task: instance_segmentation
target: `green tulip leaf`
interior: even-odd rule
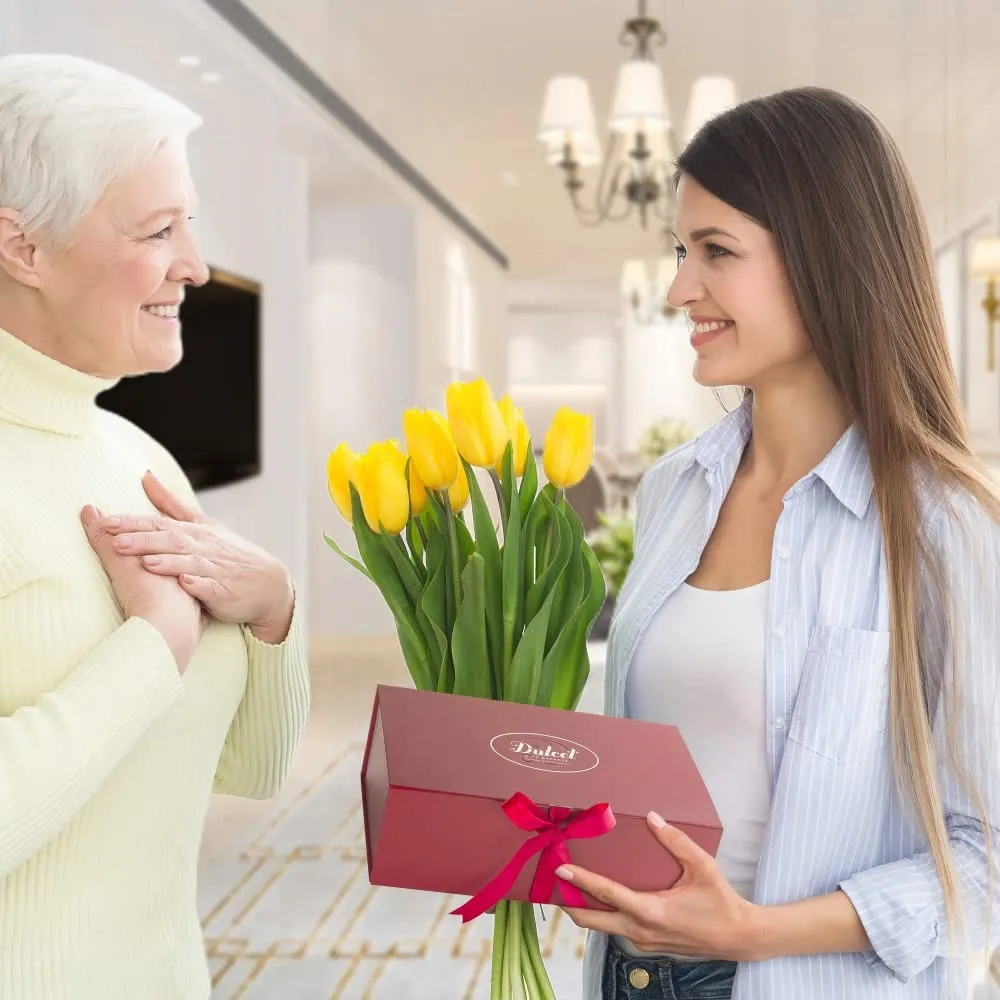
[[[504,700],[525,704],[535,703],[541,679],[543,661],[545,656],[545,644],[549,618],[552,607],[554,595],[550,595],[538,613],[528,624],[518,643],[512,659],[507,685],[504,694]]]
[[[547,648],[551,648],[555,641],[562,623],[566,622],[577,609],[583,596],[585,587],[586,565],[581,551],[584,545],[584,532],[582,522],[576,512],[563,500],[560,510],[570,529],[571,535],[570,559],[555,586],[556,598],[548,630]]]
[[[501,470],[500,477],[503,511],[506,512],[510,510],[516,488],[516,479],[513,468],[513,442],[508,440],[501,461]]]
[[[526,620],[531,621],[545,601],[554,590],[571,556],[573,541],[572,530],[565,515],[546,497],[543,502],[547,507],[547,524],[542,534],[546,534],[546,548],[548,548],[548,537],[554,537],[555,545],[550,557],[541,574],[529,591],[526,600]]]
[[[498,692],[502,691],[503,622],[502,613],[502,564],[499,540],[484,496],[479,484],[466,462],[466,470],[470,485],[470,496],[473,514],[476,547],[484,562],[485,606],[489,659],[489,665],[493,678],[493,688]]]
[[[453,693],[491,699],[493,686],[489,665],[486,619],[485,565],[483,557],[478,553],[472,553],[463,573],[462,582],[463,595],[452,637],[452,658],[455,679]]]
[[[351,483],[352,511],[352,523],[360,555],[373,580],[385,599],[394,618],[404,657],[415,684],[420,689],[431,689],[431,670],[426,646],[415,619],[415,610],[397,570],[393,557],[387,550],[385,536],[375,534],[368,525],[357,489]]]
[[[520,510],[519,505],[515,504],[508,509],[508,520],[505,528],[502,555],[502,661],[500,693],[498,697],[508,700],[507,692],[510,681],[509,675],[516,645],[520,643],[524,620],[524,602]]]
[[[526,519],[523,523],[522,540],[523,587],[526,595],[536,581],[536,539],[545,518],[545,502],[544,498],[539,498],[531,505]]]
[[[367,569],[362,563],[345,552],[334,539],[329,536],[324,531],[323,536],[328,545],[344,560],[360,572],[370,580],[372,579],[371,575]]]
[[[584,596],[576,611],[564,628],[547,656],[543,669],[543,685],[549,692],[544,703],[553,707],[571,710],[576,709],[589,673],[589,657],[586,645],[588,637],[606,596],[606,583],[599,563],[588,545],[582,548],[587,573]]]
[[[525,523],[537,492],[538,481],[537,466],[530,439],[528,440],[526,462],[519,490],[519,497],[520,511],[522,523]]]
[[[385,542],[385,547],[396,566],[397,571],[411,602],[415,605],[419,597],[422,586],[422,580],[401,537],[397,536],[381,535]]]

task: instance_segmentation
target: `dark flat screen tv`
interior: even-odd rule
[[[179,463],[197,491],[251,478],[261,472],[260,285],[253,281],[212,267],[210,280],[201,287],[188,286],[180,312],[184,352],[181,362],[170,371],[125,378],[98,397],[97,404],[132,421],[165,447]]]

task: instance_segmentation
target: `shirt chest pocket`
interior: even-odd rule
[[[889,728],[889,632],[818,625],[812,632],[804,661],[800,685],[788,738],[819,755],[840,763],[845,763],[881,749],[887,743]]]

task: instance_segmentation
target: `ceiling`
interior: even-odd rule
[[[223,143],[246,134],[247,117],[252,114],[254,133],[259,142],[307,155],[316,180],[334,197],[391,198],[398,196],[398,185],[393,184],[386,168],[319,110],[292,82],[248,45],[201,0],[67,0],[0,0],[0,55],[5,51],[61,51],[96,59],[142,77],[191,106],[205,118],[205,131]],[[179,56],[197,55],[201,66],[190,69],[179,64]],[[220,73],[221,81],[209,84],[200,78],[205,70]],[[155,17],[155,31],[149,28]]]
[[[562,187],[560,171],[547,165],[535,135],[546,79],[555,73],[574,72],[588,77],[599,122],[607,115],[617,67],[628,51],[617,43],[623,21],[637,11],[634,0],[407,0],[370,4],[348,0],[245,0],[249,7],[510,257],[513,277],[525,282],[613,285],[627,255],[656,253],[661,243],[655,228],[643,235],[636,220],[586,229],[576,221]],[[934,230],[939,237],[1000,198],[1000,0],[650,0],[649,11],[666,27],[668,45],[658,52],[675,121],[682,122],[692,81],[703,73],[720,73],[734,77],[740,98],[807,83],[833,86],[861,100],[880,116],[903,146]]]

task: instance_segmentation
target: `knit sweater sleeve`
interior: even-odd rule
[[[183,687],[173,654],[159,632],[143,618],[130,618],[88,654],[58,687],[0,719],[0,881],[42,849],[62,831],[100,789],[117,766],[159,716],[182,695]]]
[[[232,722],[216,771],[213,791],[254,799],[268,798],[277,792],[286,779],[308,717],[310,702],[310,682],[301,600],[296,592],[290,629],[280,644],[269,644],[261,641],[244,625],[242,629],[247,651],[248,664],[246,690]],[[154,464],[153,471],[187,503],[200,510],[201,505],[186,476],[171,455],[150,437],[145,442]]]
[[[214,787],[216,792],[257,799],[267,798],[275,794],[285,782],[308,717],[310,701],[310,680],[299,597],[296,593],[292,619],[288,634],[280,644],[273,645],[260,641],[244,625],[243,632],[247,648],[248,666],[246,690],[230,728],[218,765]]]

